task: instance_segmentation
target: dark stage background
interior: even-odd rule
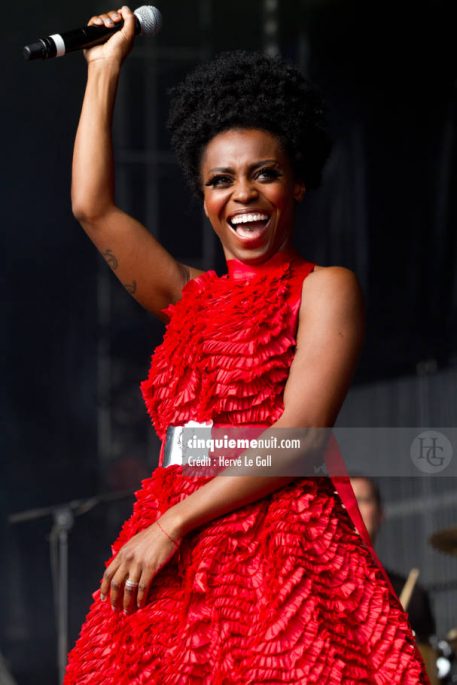
[[[322,189],[309,194],[298,220],[297,245],[305,257],[322,264],[342,264],[357,271],[367,300],[368,334],[355,384],[342,413],[340,425],[455,426],[457,365],[456,192],[456,44],[453,0],[428,2],[365,2],[354,0],[232,0],[229,4],[208,0],[160,0],[165,25],[157,41],[138,42],[123,73],[115,122],[119,203],[147,225],[179,259],[200,267],[224,269],[223,259],[198,206],[191,201],[169,149],[165,125],[169,90],[191,67],[220,50],[237,48],[275,50],[294,62],[325,90],[335,144]],[[138,383],[147,373],[150,353],[159,340],[163,329],[122,290],[72,217],[69,197],[71,154],[85,80],[85,64],[81,54],[45,63],[24,63],[21,46],[37,38],[81,25],[93,14],[107,8],[97,0],[70,4],[49,0],[39,3],[27,1],[9,6],[2,25],[3,59],[1,120],[2,142],[2,247],[1,408],[0,647],[19,685],[46,685],[57,682],[55,647],[56,636],[49,555],[50,516],[9,526],[8,514],[102,494],[135,489],[156,463],[157,445],[140,398]],[[387,519],[379,547],[380,557],[406,574],[413,564],[422,568],[422,582],[430,590],[440,636],[455,625],[456,561],[432,551],[425,540],[435,529],[457,523],[456,481],[423,477],[406,482],[393,478],[381,484],[387,503]],[[109,552],[109,545],[131,508],[132,496],[99,505],[77,519],[70,535],[70,643],[74,641]]]

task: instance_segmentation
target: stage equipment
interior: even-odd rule
[[[123,20],[111,27],[92,25],[76,29],[60,34],[54,34],[25,46],[23,50],[23,55],[26,60],[47,59],[64,56],[69,52],[92,47],[106,42],[112,34],[120,30],[123,26]],[[152,37],[157,34],[161,27],[161,15],[158,9],[150,5],[141,7],[135,10],[136,24],[135,33]]]
[[[99,504],[116,501],[132,496],[134,491],[130,490],[127,491],[103,494],[85,499],[79,499],[53,506],[28,510],[10,515],[8,520],[10,524],[16,524],[51,516],[54,521],[49,535],[51,567],[57,632],[57,655],[59,683],[63,681],[68,651],[68,538],[69,532],[73,526],[75,517],[85,514]]]
[[[457,526],[452,526],[452,527],[435,532],[429,539],[429,543],[437,550],[448,554],[457,555]]]

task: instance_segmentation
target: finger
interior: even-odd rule
[[[123,5],[118,11],[122,16],[124,19],[124,21],[126,17],[134,15],[133,14],[133,12],[128,5]]]
[[[108,21],[112,23],[109,25],[113,25],[122,21],[124,19],[123,18],[120,12],[116,11],[110,11],[108,14]]]
[[[146,603],[149,593],[150,588],[153,578],[155,574],[151,569],[144,568],[140,577],[136,600],[137,608],[142,608]]]
[[[123,608],[125,614],[131,613],[136,607],[137,594],[141,576],[141,568],[135,569],[130,568],[128,577],[124,585]],[[130,583],[135,584],[137,585],[132,587]]]
[[[92,16],[88,22],[88,25],[102,25],[103,23],[103,21],[101,17],[99,16]]]
[[[100,597],[102,601],[106,600],[110,592],[111,581],[116,572],[120,564],[116,558],[106,569],[103,576],[100,588]]]
[[[119,609],[122,607],[122,603],[124,591],[124,585],[125,581],[128,577],[128,570],[122,565],[116,572],[111,580],[110,589],[110,602],[113,609]]]
[[[124,6],[118,11],[124,21],[124,25],[122,30],[128,38],[132,38],[135,33],[135,15],[128,6]]]
[[[117,23],[122,20],[122,16],[116,11],[110,11],[112,12],[105,13],[92,17],[88,24],[104,25],[108,27],[112,27]]]

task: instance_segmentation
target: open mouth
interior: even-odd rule
[[[250,213],[243,213],[237,214],[228,219],[228,223],[233,230],[235,231],[238,237],[244,240],[253,240],[259,238],[264,232],[270,220],[270,215],[264,212],[252,212]]]

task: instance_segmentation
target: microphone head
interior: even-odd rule
[[[148,5],[150,6],[142,6],[136,9],[134,13],[137,18],[141,28],[141,35],[152,36],[157,35],[161,28],[162,22],[162,17],[160,12],[156,7]]]

